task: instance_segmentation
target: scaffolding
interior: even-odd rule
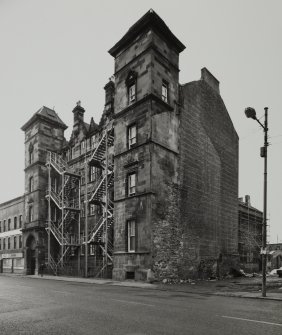
[[[85,186],[81,185],[81,175],[58,154],[53,152],[48,152],[46,164],[48,168],[48,188],[46,192],[46,197],[48,201],[48,220],[46,224],[46,230],[48,234],[48,269],[55,274],[101,277],[106,278],[111,276],[113,257],[113,236],[114,206],[112,189],[114,181],[114,165],[113,158],[114,128],[109,125],[100,134],[100,139],[96,146],[85,153],[84,161],[80,160],[79,166],[83,165],[85,176]],[[92,204],[98,206],[103,209],[100,215],[89,221],[89,208]],[[89,171],[94,166],[99,172],[94,181],[88,181]],[[82,205],[86,217],[82,220]],[[81,266],[81,258],[84,254],[84,266]],[[59,216],[55,213],[59,209]],[[83,198],[83,204],[80,203]]]

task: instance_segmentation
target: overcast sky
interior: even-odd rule
[[[0,203],[24,193],[24,135],[20,128],[42,105],[54,108],[69,128],[65,134],[69,139],[73,118],[72,110],[78,100],[82,100],[82,106],[86,109],[85,118],[88,123],[92,115],[95,121],[99,122],[104,103],[104,86],[114,71],[114,60],[107,52],[141,16],[151,8],[158,13],[177,37],[187,46],[180,56],[180,82],[184,83],[199,79],[201,67],[207,67],[220,82],[220,91],[240,139],[239,168],[239,196],[250,194],[251,204],[262,211],[263,205],[263,160],[259,155],[260,148],[263,144],[263,131],[256,122],[245,117],[244,108],[250,105],[256,109],[258,117],[263,116],[265,106],[269,106],[269,127],[270,131],[268,216],[270,225],[269,233],[271,242],[282,241],[282,223],[281,216],[282,184],[281,180],[282,170],[282,101],[281,97],[282,59],[281,35],[282,31],[282,1],[237,0],[231,1],[210,0],[202,1],[177,0],[171,1],[132,1],[127,0],[111,1],[85,0],[0,0],[0,85],[1,117],[0,145],[1,161],[0,188]]]

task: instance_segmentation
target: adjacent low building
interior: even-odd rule
[[[22,237],[22,230],[24,207],[24,196],[21,196],[1,204],[0,205],[0,273],[9,273],[24,274],[24,259]]]
[[[245,199],[239,197],[238,208],[238,219],[239,223],[238,240],[238,249],[240,257],[240,267],[247,272],[256,272],[261,271],[261,258],[260,251],[262,244],[262,233],[263,213],[257,209],[251,206],[250,196],[246,194]]]
[[[272,244],[268,244],[267,248],[268,252],[267,261],[267,269],[270,270],[274,269],[278,269],[282,267],[282,243],[270,243]]]

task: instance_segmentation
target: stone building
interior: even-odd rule
[[[219,82],[206,68],[202,68],[201,79],[184,85],[179,84],[179,54],[186,48],[154,11],[150,10],[138,21],[130,29],[108,52],[114,57],[115,67],[114,78],[105,85],[105,105],[100,122],[96,124],[92,118],[88,124],[84,120],[84,110],[79,101],[73,111],[74,119],[72,134],[68,142],[64,137],[65,125],[55,111],[43,106],[22,128],[25,134],[26,169],[24,245],[27,273],[37,272],[41,263],[47,263],[49,270],[57,274],[112,277],[119,280],[126,279],[145,280],[153,275],[158,279],[204,277],[225,272],[238,263],[238,137],[219,92]]]
[[[250,196],[246,194],[244,202],[243,198],[239,198],[238,207],[239,232],[238,241],[239,244],[238,249],[240,257],[240,267],[246,271],[252,272],[256,272],[261,271],[261,260],[260,251],[262,244],[262,235],[263,213],[257,209],[251,206]]]
[[[22,238],[22,232],[21,230],[23,222],[24,204],[24,197],[22,196],[0,204],[0,273],[9,273],[24,274],[24,259],[22,247],[23,247]]]

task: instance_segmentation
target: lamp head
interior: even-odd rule
[[[247,118],[251,118],[255,120],[257,119],[256,117],[256,113],[255,109],[251,107],[247,107],[245,110],[245,114]]]

